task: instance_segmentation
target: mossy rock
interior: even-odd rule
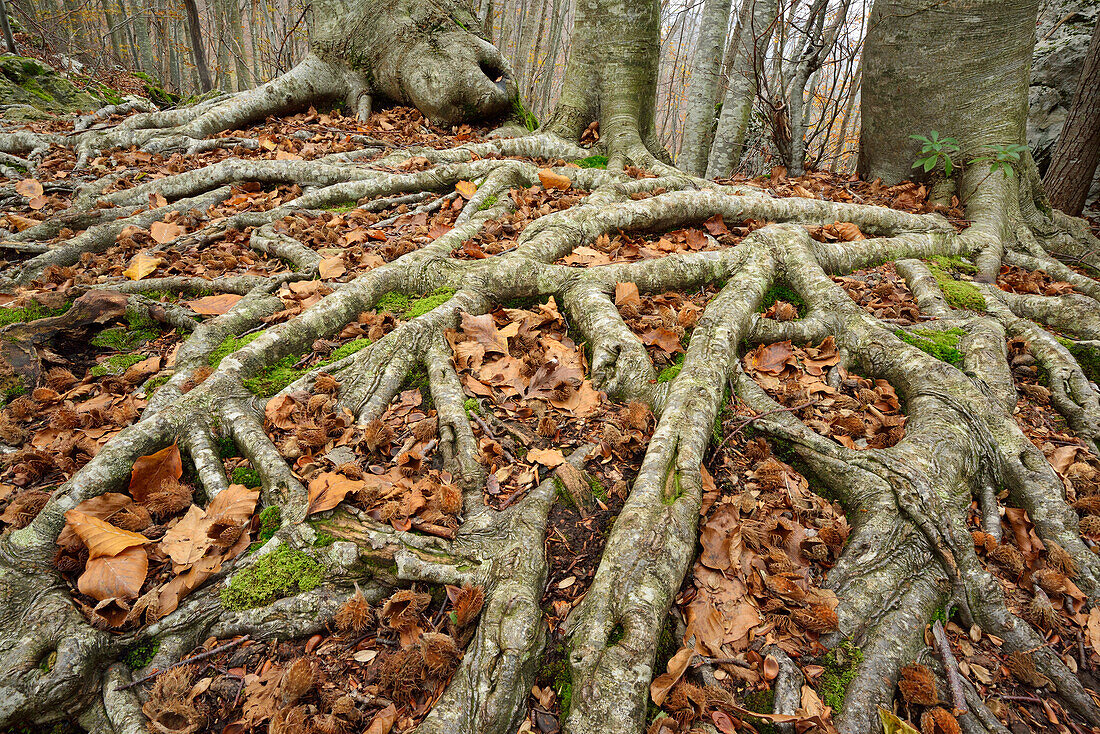
[[[10,55],[0,56],[0,105],[27,105],[50,113],[63,114],[97,109],[103,105],[103,99],[83,91],[51,67],[35,59]],[[27,119],[28,113],[24,108],[16,108],[13,112],[17,119]]]

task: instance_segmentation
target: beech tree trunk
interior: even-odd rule
[[[1053,206],[1074,217],[1081,214],[1100,159],[1100,21],[1094,30],[1072,106],[1062,129],[1049,166],[1043,178],[1043,184]]]
[[[681,145],[676,163],[679,168],[695,175],[702,175],[706,172],[707,160],[714,134],[720,65],[724,41],[726,37],[730,10],[730,0],[705,0],[687,95],[687,105]]]

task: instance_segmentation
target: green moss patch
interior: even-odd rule
[[[986,307],[986,301],[978,288],[970,282],[956,280],[952,273],[935,264],[930,264],[929,269],[936,280],[948,303],[955,308],[977,311],[984,311]]]
[[[1055,337],[1068,350],[1078,363],[1087,378],[1093,382],[1100,384],[1100,350],[1084,345],[1062,337]]]
[[[150,664],[160,648],[160,641],[156,639],[148,639],[137,643],[130,647],[123,655],[123,661],[130,669],[135,670],[144,668]]]
[[[17,56],[0,56],[0,96],[6,104],[22,104],[53,113],[63,114],[96,109],[102,106],[103,100],[78,88],[70,81],[51,67],[35,59]]]
[[[277,599],[294,593],[310,591],[319,585],[323,577],[323,567],[308,555],[285,545],[281,545],[272,552],[259,558],[255,563],[234,575],[228,587],[221,591],[221,600],[225,609],[240,610],[266,605]]]
[[[47,308],[35,302],[27,306],[18,308],[0,307],[0,328],[15,323],[26,323],[37,319],[57,316],[66,312],[70,308],[71,302],[59,308]]]
[[[476,398],[469,398],[464,401],[464,408],[467,415],[469,418],[473,414],[481,415],[481,409],[480,404]]]
[[[312,370],[324,367],[347,357],[370,345],[370,339],[360,338],[347,343],[336,349],[326,358],[315,365],[297,366],[301,359],[293,355],[285,357],[253,377],[244,380],[243,384],[248,390],[261,397],[271,397]]]
[[[918,348],[934,357],[957,367],[961,367],[963,355],[957,350],[959,339],[966,334],[962,329],[953,328],[941,331],[933,330],[915,329],[909,332],[898,329],[894,333],[903,341]]]
[[[798,317],[801,318],[805,315],[806,305],[804,301],[797,293],[787,286],[779,285],[773,285],[765,294],[759,312],[764,313],[778,301],[784,301],[790,303],[796,307],[798,313]]]
[[[478,211],[483,211],[489,209],[497,204],[498,198],[495,194],[486,197],[481,203],[478,208]]]
[[[685,355],[682,353],[677,356],[675,363],[661,370],[657,377],[658,383],[666,383],[675,379],[680,373],[682,369]]]
[[[146,356],[137,354],[128,354],[124,355],[115,355],[92,367],[91,374],[95,377],[101,377],[109,375],[121,375],[132,366],[146,359]]]
[[[862,662],[863,656],[861,650],[848,640],[843,640],[837,649],[828,652],[823,661],[825,672],[821,675],[818,691],[823,701],[835,711],[840,711],[849,685],[856,676],[858,665]]]
[[[606,169],[608,162],[608,157],[603,155],[595,155],[574,161],[579,167],[584,168]]]
[[[225,357],[257,339],[264,332],[258,332],[239,337],[233,336],[228,337],[211,353],[208,359],[209,365],[214,368],[218,367],[220,363]]]
[[[249,467],[240,466],[233,469],[231,476],[232,483],[243,485],[249,488],[253,488],[261,486],[262,482],[259,474],[256,470]]]
[[[451,289],[441,288],[426,296],[417,298],[394,291],[388,292],[380,298],[375,307],[376,312],[390,312],[403,319],[412,319],[425,314],[447,301],[454,295],[455,291]]]

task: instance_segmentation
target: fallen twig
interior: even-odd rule
[[[117,688],[116,690],[125,690],[155,678],[171,669],[203,660],[237,646],[250,639],[249,634],[242,637],[191,657],[183,659],[161,670],[155,670],[151,673],[128,684]]]
[[[959,675],[957,664],[952,652],[941,621],[937,619],[934,623],[932,630],[935,643],[945,669],[946,676],[951,693],[956,716],[968,713],[967,707]]]

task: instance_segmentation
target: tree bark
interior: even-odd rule
[[[183,0],[187,15],[187,22],[193,56],[197,72],[199,76],[202,92],[207,92],[214,88],[207,63],[196,0]]]
[[[0,0],[0,28],[2,31],[6,47],[12,53],[16,53],[17,50],[10,25],[6,3],[4,0]]]
[[[1068,117],[1062,128],[1051,162],[1044,176],[1043,184],[1053,206],[1072,216],[1081,214],[1100,159],[1100,20],[1093,33],[1080,79]]]
[[[730,11],[730,0],[705,0],[703,9],[687,95],[687,107],[677,166],[694,175],[704,175],[707,167],[707,159],[714,133],[721,53],[727,30]]]
[[[909,137],[934,132],[957,139],[966,159],[991,145],[1024,144],[1030,66],[1035,33],[1020,30],[1034,28],[1038,5],[1037,0],[984,0],[929,3],[924,0],[876,0],[870,18],[863,59],[862,114],[859,171],[866,179],[879,178],[889,184],[910,178],[921,144]]]

